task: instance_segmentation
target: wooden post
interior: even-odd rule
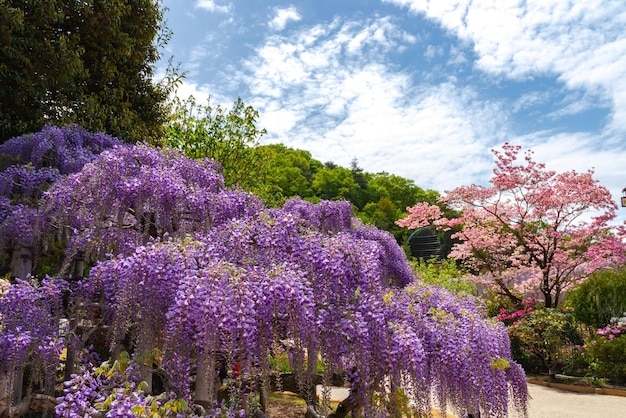
[[[198,352],[196,362],[196,371],[195,394],[194,396],[195,402],[201,405],[210,407],[214,400],[216,378],[215,367],[216,360],[214,353],[213,355],[202,352]]]
[[[71,379],[71,375],[74,374],[76,357],[80,347],[77,348],[70,337],[75,336],[75,332],[79,324],[79,312],[78,307],[75,306],[70,319],[69,317],[68,342],[66,345],[66,355],[64,381],[67,381]],[[79,281],[83,278],[84,264],[84,253],[80,252],[75,257],[73,274],[72,279],[78,281]]]
[[[14,370],[13,387],[12,400],[11,404],[14,405],[18,404],[22,400],[23,394],[24,373],[25,371],[23,367],[19,367],[21,368]]]
[[[0,378],[3,382],[0,383],[0,390],[2,385],[5,388],[2,392],[7,402],[7,408],[10,412],[10,405],[17,404],[22,400],[23,394],[22,388],[24,379],[24,370],[21,366],[20,368],[9,372]],[[30,248],[19,244],[14,250],[11,261],[12,277],[24,280],[32,273],[32,256]]]
[[[28,275],[32,274],[32,256],[30,248],[20,245],[18,245],[14,250],[12,258],[11,266],[12,270],[12,276],[21,279],[26,279]]]
[[[307,352],[307,368],[305,382],[305,387],[304,389],[306,393],[300,395],[306,400],[307,404],[315,405],[316,408],[319,404],[319,400],[317,396],[316,383],[317,369],[318,353],[318,349],[311,344],[308,345]]]
[[[146,393],[152,394],[153,386],[153,378],[154,350],[156,341],[154,331],[150,323],[146,323],[139,325],[143,327],[139,332],[138,342],[134,356],[139,365],[141,380],[147,384]]]
[[[9,395],[7,392],[7,383],[8,377],[6,373],[1,373],[0,376],[0,416],[4,416],[5,411],[7,410],[9,403]]]

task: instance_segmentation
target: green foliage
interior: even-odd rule
[[[611,322],[611,318],[621,316],[626,310],[626,267],[623,266],[617,269],[597,271],[592,274],[589,279],[579,285],[567,296],[566,305],[571,308],[576,319],[581,322],[592,327],[601,328],[607,325]]]
[[[166,41],[168,36],[158,37],[164,30],[160,0],[134,0],[40,1],[6,0],[0,3],[0,83],[0,142],[24,133],[39,131],[45,124],[62,125],[76,123],[91,131],[105,132],[128,142],[148,141],[156,144],[160,141],[168,112],[166,104],[170,86],[152,82],[153,66],[160,57],[155,40]]]
[[[351,201],[360,189],[353,176],[351,170],[342,167],[330,168],[325,167],[315,173],[312,179],[312,186],[316,196],[323,200],[338,200],[343,199]]]
[[[302,150],[293,149],[280,144],[257,146],[255,150],[259,159],[265,162],[266,166],[264,188],[262,195],[272,206],[277,206],[283,203],[286,199],[297,196],[308,200],[315,196],[312,186],[313,175],[323,167],[322,163],[312,158],[310,152]]]
[[[491,289],[487,289],[485,298],[487,310],[487,316],[492,317],[496,317],[506,312],[513,312],[518,311],[522,305],[514,303],[512,299],[500,293],[495,292]],[[514,294],[521,300],[523,299],[523,295],[521,293],[513,291]]]
[[[566,355],[563,360],[563,374],[570,376],[584,377],[586,378],[590,377],[595,378],[589,374],[591,370],[589,359],[581,349],[579,346],[573,346]]]
[[[290,364],[288,356],[286,352],[283,352],[270,357],[270,366],[272,370],[277,371],[281,373],[290,373],[294,371]]]
[[[439,193],[431,189],[426,190],[416,185],[413,180],[385,172],[367,173],[367,203],[355,214],[366,223],[373,224],[392,233],[398,242],[406,247],[406,243],[412,231],[398,226],[394,222],[406,215],[406,208],[420,202],[427,202],[431,204],[438,204]],[[440,240],[442,244],[443,254],[447,254],[451,246],[449,234],[440,234]],[[446,211],[448,209],[442,206],[442,210]]]
[[[452,259],[447,259],[440,261],[435,259],[429,260],[420,260],[413,260],[412,263],[415,274],[421,279],[424,284],[438,286],[458,294],[470,294],[475,295],[477,291],[476,285],[468,280],[463,278],[467,272]]]
[[[110,410],[113,403],[132,395],[137,391],[145,393],[147,386],[146,382],[140,382],[137,384],[133,381],[131,368],[137,366],[126,351],[123,351],[114,363],[106,362],[95,370],[95,374],[100,377],[119,384],[104,400],[96,404],[96,407],[99,411],[106,412]],[[144,402],[138,403],[132,408],[132,413],[138,417],[153,418],[171,416],[179,416],[189,411],[187,402],[183,399],[173,399],[169,398],[167,392],[159,395],[147,395]]]
[[[311,156],[310,152],[287,147],[281,144],[271,144],[251,147],[255,161],[263,162],[263,172],[254,178],[263,178],[263,184],[254,187],[253,191],[261,196],[269,206],[280,206],[286,199],[297,196],[309,201],[316,202],[322,199],[333,200],[344,199],[350,201],[355,209],[355,215],[365,223],[374,225],[380,229],[390,231],[400,245],[405,243],[411,231],[395,225],[395,221],[404,215],[404,209],[408,206],[421,201],[436,203],[439,193],[433,190],[425,190],[415,185],[412,180],[384,172],[372,174],[361,169],[356,160],[352,160],[350,168],[341,167],[332,162],[322,163]],[[449,234],[441,237],[444,248],[450,248]]]
[[[351,201],[354,206],[359,210],[363,208],[365,204],[369,201],[368,186],[368,176],[360,166],[359,168],[358,162],[356,158],[351,161],[350,168],[353,179],[358,187],[353,193],[351,197]]]
[[[263,182],[266,165],[261,153],[255,152],[254,148],[258,146],[260,137],[264,135],[266,131],[257,127],[258,112],[251,106],[245,104],[241,99],[237,99],[229,111],[218,104],[215,108],[208,103],[204,105],[197,104],[195,98],[191,97],[185,100],[175,99],[173,116],[167,127],[167,145],[181,150],[189,157],[197,159],[202,158],[211,158],[221,163],[226,186],[240,185],[245,190],[253,191],[260,189]]]
[[[396,229],[395,223],[394,223],[398,215],[396,207],[388,196],[383,196],[376,202],[370,202],[365,205],[362,211],[358,213],[358,216],[365,222],[376,226],[377,228],[391,231]]]
[[[384,172],[378,172],[373,174],[367,173],[367,202],[356,215],[367,223],[374,224],[379,228],[391,232],[399,243],[405,245],[412,231],[396,226],[395,221],[406,215],[406,208],[413,205],[417,202],[427,202],[435,205],[439,196],[438,192],[434,190],[425,190],[415,184],[413,180]],[[448,241],[444,239],[442,243],[445,247]]]
[[[562,364],[568,352],[566,348],[572,345],[582,345],[582,336],[575,323],[571,311],[566,309],[545,308],[528,311],[508,328],[511,339],[513,354],[513,358],[523,364],[524,360],[533,357],[541,362],[550,375],[554,375]]]
[[[440,193],[433,190],[425,190],[415,184],[413,180],[405,178],[385,172],[379,172],[374,174],[369,174],[368,185],[370,197],[370,201],[376,201],[382,196],[388,197],[400,212],[399,215],[404,214],[407,207],[413,205],[417,202],[427,202],[431,204],[436,204]]]
[[[595,335],[586,343],[584,354],[590,365],[592,372],[596,378],[606,378],[616,383],[626,383],[626,334],[621,334],[616,336],[604,335]]]

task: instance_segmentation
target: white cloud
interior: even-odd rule
[[[442,77],[429,77],[429,73],[413,73],[411,68],[402,70],[390,57],[421,40],[408,34],[390,16],[363,20],[345,20],[337,18],[331,22],[308,27],[300,26],[287,37],[277,32],[264,39],[252,54],[228,71],[228,80],[216,78],[207,86],[194,86],[195,90],[226,93],[228,86],[238,86],[236,93],[245,92],[244,100],[256,108],[260,115],[259,125],[269,130],[264,143],[280,142],[292,147],[310,151],[314,158],[347,166],[355,156],[361,167],[370,172],[385,171],[413,179],[418,185],[442,192],[464,184],[485,184],[491,176],[493,158],[490,149],[509,141],[536,150],[536,159],[559,171],[596,167],[596,177],[618,197],[623,186],[624,170],[618,162],[626,161],[626,152],[619,136],[609,132],[555,134],[556,130],[548,130],[517,137],[510,119],[520,111],[548,120],[617,102],[605,87],[613,83],[611,77],[597,71],[597,80],[590,78],[578,82],[566,71],[558,73],[569,89],[556,86],[543,91],[541,86],[512,98],[495,99],[496,95],[484,95],[484,86],[474,88],[458,81],[453,73],[441,73]],[[509,77],[520,79],[556,73],[565,60],[567,50],[543,64],[541,51],[526,52],[512,40],[498,39],[500,33],[521,33],[516,29],[492,27],[486,29],[495,39],[493,54],[475,53],[481,69],[487,76]],[[466,36],[462,45],[450,45],[448,62],[467,65],[470,55],[463,47],[470,45],[469,38],[480,41],[487,35]],[[478,24],[464,11],[445,17],[445,22],[459,22],[459,34]],[[562,102],[559,110],[544,115],[545,108],[552,109],[555,91]],[[608,48],[597,52],[598,59],[616,53]],[[485,65],[487,58],[494,60],[492,68]],[[586,86],[584,90],[574,89],[576,83]],[[585,63],[594,69],[601,64]],[[608,68],[607,73],[620,70]],[[534,59],[523,54],[535,54]],[[570,76],[570,86],[564,78]]]
[[[197,103],[206,104],[209,100],[211,96],[211,92],[208,86],[201,86],[195,83],[191,82],[185,82],[181,83],[176,92],[176,96],[182,99],[185,99],[191,96],[195,98]]]
[[[302,114],[296,111],[287,109],[282,109],[277,107],[276,103],[269,103],[264,109],[263,113],[260,117],[259,124],[272,133],[276,137],[283,137],[287,136],[297,123],[299,121],[303,118]]]
[[[448,64],[453,65],[459,65],[466,64],[468,60],[467,59],[463,50],[460,49],[453,46],[452,46],[450,50]]]
[[[295,6],[291,6],[287,8],[280,8],[276,9],[274,18],[267,24],[272,30],[279,31],[283,30],[290,21],[296,22],[301,20],[301,17],[297,10]]]
[[[594,91],[600,89],[613,105],[612,120],[608,129],[624,133],[626,129],[626,29],[626,9],[622,0],[529,0],[525,1],[461,0],[383,0],[409,9],[437,22],[463,40],[471,42],[478,57],[476,66],[487,73],[515,79],[523,79],[539,75],[555,75],[570,89],[584,88]]]
[[[195,99],[195,103],[202,106],[209,105],[214,108],[220,106],[225,109],[230,109],[233,104],[232,98],[222,95],[215,89],[208,85],[200,85],[194,82],[186,81],[179,85],[176,91],[174,92],[177,98],[184,101],[192,97]]]
[[[226,13],[230,12],[232,8],[232,4],[229,3],[224,5],[219,5],[213,0],[198,0],[196,3],[196,7],[204,9],[210,12],[215,12]]]
[[[471,88],[461,88],[453,83],[418,87],[410,75],[387,67],[386,53],[400,49],[417,39],[408,36],[387,17],[365,21],[335,21],[328,25],[318,25],[285,37],[276,35],[269,38],[246,63],[247,72],[241,78],[250,90],[253,105],[260,111],[261,123],[269,132],[266,142],[282,142],[292,147],[309,150],[315,158],[347,166],[355,156],[363,168],[371,172],[386,171],[411,178],[424,187],[451,188],[485,174],[491,168],[490,147],[504,141],[501,125],[506,123],[506,113],[498,103],[481,102]]]
[[[443,54],[443,49],[440,47],[436,47],[432,45],[428,45],[428,46],[424,55],[429,60],[434,58],[437,56],[442,56]]]

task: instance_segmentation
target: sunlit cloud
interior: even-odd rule
[[[409,42],[415,42],[416,38],[404,36],[404,31],[388,19],[376,19],[368,21],[335,21],[328,25],[318,25],[285,37],[271,36],[245,64],[246,72],[241,75],[252,94],[253,104],[259,109],[263,126],[269,130],[267,141],[288,143],[292,147],[310,150],[315,158],[347,166],[354,157],[368,171],[386,171],[412,178],[424,186],[452,188],[458,185],[459,178],[472,179],[487,172],[491,162],[488,151],[493,144],[504,140],[498,124],[506,124],[506,114],[497,103],[481,102],[471,88],[463,88],[450,83],[428,86],[415,85],[411,75],[387,66],[385,56]],[[442,161],[454,161],[442,170]]]
[[[575,89],[580,88],[599,91],[612,102],[613,112],[608,129],[626,133],[626,18],[623,1],[617,0],[584,0],[573,2],[566,0],[554,1],[496,2],[484,0],[457,0],[453,1],[431,0],[382,0],[407,8],[414,13],[420,14],[439,23],[464,41],[469,41],[478,57],[476,67],[490,74],[515,79],[527,79],[537,76],[554,75],[569,88]]]
[[[230,12],[232,8],[232,4],[228,3],[219,5],[213,0],[198,0],[196,3],[196,7],[204,9],[210,12],[226,13]]]
[[[283,30],[290,21],[297,22],[301,20],[301,17],[297,10],[293,5],[287,8],[282,8],[276,9],[273,19],[267,24],[272,30],[279,31]]]

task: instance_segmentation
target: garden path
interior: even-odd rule
[[[572,392],[529,383],[528,387],[531,398],[529,402],[529,418],[626,418],[626,397],[618,396]],[[344,399],[348,393],[345,388],[334,388],[331,399]],[[517,414],[512,414],[510,418],[517,418]]]

